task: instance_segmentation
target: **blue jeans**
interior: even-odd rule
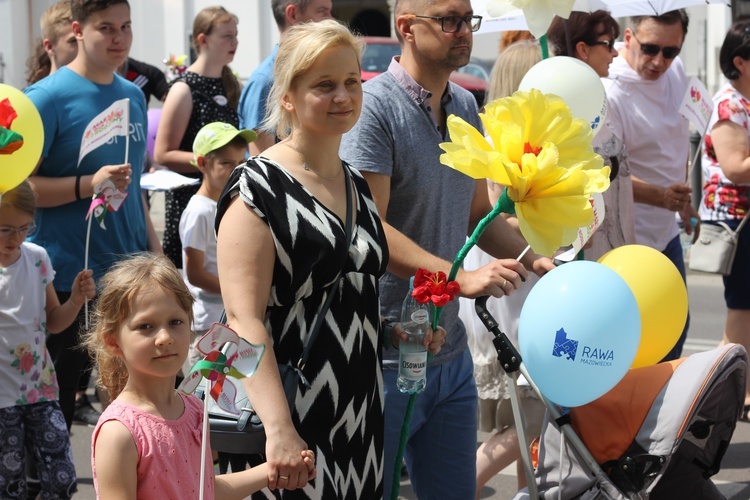
[[[679,271],[686,284],[686,272],[682,247],[679,235],[669,242],[667,247],[661,252],[672,261]],[[689,310],[685,325],[680,337],[675,345],[672,349],[661,361],[668,361],[681,358],[682,349],[687,336],[690,322]]]
[[[426,389],[417,397],[410,425],[409,437],[405,451],[405,460],[413,488],[419,500],[444,499],[474,499],[476,492],[477,402],[477,392],[473,374],[473,362],[468,347],[460,356],[444,364],[428,368]],[[384,497],[390,498],[394,464],[400,433],[409,396],[400,392],[396,387],[397,369],[383,369],[385,406]]]

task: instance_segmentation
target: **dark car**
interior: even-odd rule
[[[362,59],[361,77],[363,82],[368,80],[387,70],[391,61],[394,56],[400,55],[401,49],[397,40],[393,38],[381,37],[364,37],[366,45]],[[483,106],[488,85],[487,81],[470,74],[453,71],[450,76],[451,81],[472,93],[476,100],[479,107]]]

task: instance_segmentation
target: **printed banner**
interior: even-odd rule
[[[604,219],[605,213],[605,207],[602,194],[598,193],[593,193],[590,201],[594,212],[594,221],[587,227],[579,228],[577,237],[572,244],[572,248],[561,254],[556,256],[555,259],[560,261],[567,262],[573,261],[578,253],[588,241]]]
[[[694,125],[702,136],[705,132],[713,110],[713,102],[708,91],[697,77],[692,77],[682,101],[680,108],[680,113]]]
[[[87,125],[82,138],[78,161],[78,165],[80,165],[82,158],[92,151],[109,141],[113,137],[118,136],[127,136],[129,127],[129,99],[125,98],[114,102],[111,106],[98,115]]]

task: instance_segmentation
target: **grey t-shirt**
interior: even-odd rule
[[[427,251],[451,262],[466,240],[469,224],[470,208],[477,182],[461,173],[441,164],[439,158],[443,152],[438,145],[449,140],[437,127],[428,108],[429,101],[437,105],[438,96],[427,100],[427,91],[415,92],[416,81],[411,80],[406,88],[403,81],[397,80],[392,72],[394,61],[390,70],[365,83],[362,114],[354,128],[343,137],[340,153],[341,157],[357,169],[391,176],[390,201],[384,219]],[[446,343],[431,364],[441,364],[455,358],[466,349],[467,341],[465,329],[458,316],[459,305],[456,299],[444,308],[440,323],[447,332]],[[475,100],[469,92],[449,82],[449,87],[441,99],[447,115],[454,114],[461,117],[481,131],[481,127]],[[408,291],[408,281],[387,272],[380,280],[381,311],[384,317],[399,319],[401,305]],[[385,368],[397,368],[398,352],[390,348],[383,353]]]

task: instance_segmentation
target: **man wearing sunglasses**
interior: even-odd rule
[[[479,219],[491,210],[485,180],[476,181],[441,164],[439,143],[449,141],[445,119],[453,113],[481,130],[475,99],[468,92],[449,81],[450,73],[469,62],[472,46],[472,33],[480,27],[481,17],[473,15],[471,0],[398,0],[394,8],[395,26],[403,54],[392,61],[388,71],[365,83],[362,111],[358,124],[342,139],[340,156],[362,172],[368,183],[385,228],[390,257],[387,273],[379,280],[382,316],[389,319],[399,318],[401,305],[409,289],[409,279],[419,267],[448,273],[455,255]],[[465,328],[458,317],[458,302],[453,300],[444,308],[440,324],[447,332],[445,348],[427,366],[427,386],[416,400],[405,458],[413,488],[419,499],[468,499],[476,496],[477,393]],[[457,277],[463,296],[508,295],[520,286],[529,269],[541,274],[553,267],[551,260],[528,254],[520,263],[513,259],[527,246],[499,216],[485,232],[481,242],[482,249],[501,259],[473,272],[460,272]],[[393,479],[394,460],[409,395],[400,393],[396,387],[398,352],[393,348],[383,350],[383,379],[385,398],[384,486],[387,498]]]
[[[688,84],[682,61],[677,58],[687,33],[688,18],[684,9],[657,16],[632,17],[632,26],[625,30],[623,47],[610,68],[608,94],[609,108],[607,120],[614,126],[618,136],[622,138],[627,149],[633,182],[636,241],[660,251],[672,261],[685,279],[685,267],[675,214],[679,214],[689,235],[694,232],[694,242],[700,229],[691,227],[690,218],[698,216],[691,204],[691,189],[687,184],[687,166],[689,154],[689,122],[678,112]],[[689,325],[688,315],[681,337],[665,360],[675,359],[680,356]]]

